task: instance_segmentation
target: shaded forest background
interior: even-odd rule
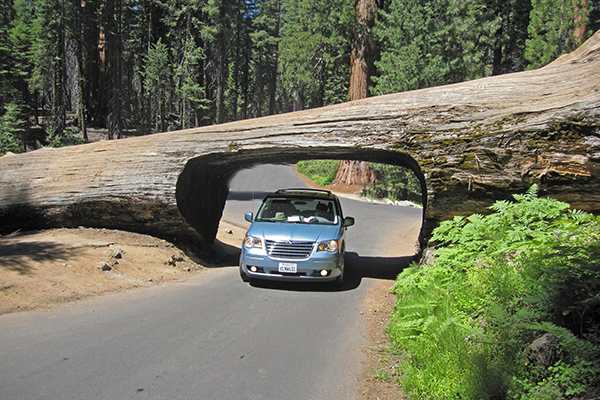
[[[25,151],[41,144],[65,145],[79,137],[86,141],[88,128],[107,129],[109,139],[207,125],[328,105],[370,96],[428,87],[540,67],[574,49],[600,27],[600,1],[585,0],[290,0],[0,0],[0,153]]]

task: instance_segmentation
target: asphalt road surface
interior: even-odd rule
[[[361,347],[365,344],[362,302],[370,285],[377,279],[394,279],[410,253],[398,245],[420,221],[421,211],[417,209],[377,205],[342,198],[345,215],[356,216],[357,224],[348,230],[347,281],[342,289],[335,289],[327,285],[281,283],[249,284],[241,282],[236,265],[211,269],[183,283],[105,296],[52,310],[4,315],[0,317],[0,400],[65,399],[351,399],[357,397],[355,385],[363,357]],[[235,223],[247,224],[243,219],[244,211],[254,211],[265,193],[276,188],[305,186],[289,166],[265,165],[242,171],[230,182],[231,192],[223,218]]]

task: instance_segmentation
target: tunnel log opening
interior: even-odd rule
[[[199,234],[207,244],[212,244],[216,237],[218,229],[229,191],[229,182],[236,172],[243,169],[262,164],[288,163],[293,164],[305,159],[323,159],[356,160],[400,166],[411,170],[419,180],[421,188],[423,209],[423,220],[427,206],[427,188],[425,178],[418,163],[408,154],[394,151],[371,149],[337,147],[283,148],[278,147],[255,150],[242,150],[237,152],[208,154],[189,160],[185,166],[177,181],[176,192],[177,207],[183,217]],[[422,227],[419,236],[419,245],[423,245],[424,232]]]

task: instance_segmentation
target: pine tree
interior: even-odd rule
[[[352,27],[355,20],[353,0],[336,0],[328,2],[316,2],[309,0],[286,0],[282,5],[284,17],[281,30],[280,57],[280,67],[282,72],[283,84],[281,92],[283,107],[286,111],[317,107],[346,101],[348,94],[349,70],[349,58],[351,50]]]
[[[70,30],[71,56],[72,63],[69,67],[71,80],[72,95],[75,99],[76,117],[79,129],[83,136],[84,141],[88,139],[87,132],[87,116],[86,104],[84,98],[85,77],[84,72],[84,43],[86,39],[83,35],[85,34],[84,26],[88,24],[85,18],[88,15],[83,12],[86,4],[85,0],[73,0],[71,5],[72,9],[70,24],[73,28]]]
[[[380,61],[376,62],[379,75],[373,78],[376,84],[373,90],[374,94],[384,94],[410,90],[437,85],[447,72],[447,66],[443,61],[443,57],[435,36],[431,34],[435,32],[434,9],[426,4],[419,0],[406,0],[401,3],[397,0],[392,0],[388,10],[382,11],[380,21],[375,30],[382,49]]]
[[[32,99],[28,86],[28,82],[33,68],[32,61],[32,43],[33,39],[31,30],[32,24],[31,18],[32,14],[31,4],[24,0],[16,0],[12,7],[0,6],[4,20],[0,27],[0,62],[2,73],[0,73],[0,111],[5,102],[19,104],[25,111],[32,107]]]
[[[31,72],[31,37],[30,33],[31,23],[31,7],[23,1],[9,2],[0,2],[0,151],[0,156],[8,151],[15,152],[21,152],[26,150],[25,136],[28,128],[28,115],[31,108],[31,98],[28,88],[27,79]]]
[[[227,86],[229,69],[228,68],[228,48],[230,39],[231,29],[230,19],[231,13],[231,4],[232,0],[208,0],[203,9],[206,15],[206,22],[203,29],[203,37],[206,43],[211,44],[207,50],[210,61],[208,89],[212,89],[215,109],[215,123],[222,123],[226,121],[226,103],[225,98]]]
[[[532,0],[532,9],[528,28],[529,38],[526,43],[525,57],[530,63],[528,68],[535,69],[547,64],[565,53],[573,50],[583,43],[588,36],[585,32],[590,12],[590,3],[586,0]],[[575,35],[579,29],[579,35]]]
[[[491,71],[490,49],[493,42],[492,37],[494,17],[490,9],[479,0],[430,0],[426,1],[408,0],[392,0],[388,9],[381,13],[381,23],[376,27],[375,32],[381,44],[381,59],[376,64],[379,76],[373,78],[377,86],[372,90],[374,94],[390,93],[464,81],[489,75]]]
[[[205,90],[202,84],[202,63],[205,58],[204,50],[201,46],[200,39],[203,25],[202,18],[203,3],[189,0],[183,1],[169,0],[163,4],[166,11],[163,21],[168,30],[168,41],[174,74],[174,96],[172,106],[178,120],[173,127],[182,128],[188,128],[200,125],[201,115],[207,111],[210,102],[205,96]]]
[[[103,112],[100,106],[101,104],[99,87],[100,83],[100,50],[99,52],[100,38],[99,2],[91,0],[82,0],[80,4],[79,34],[80,84],[81,101],[83,104],[84,113],[78,117],[87,125],[100,125],[104,119]]]
[[[248,42],[247,36],[249,34],[247,21],[248,10],[250,5],[245,2],[238,1],[233,4],[232,17],[232,46],[230,46],[229,66],[226,100],[226,107],[228,120],[237,120],[240,112],[240,98],[243,91],[241,84],[241,78],[244,74],[243,68],[248,66],[243,62],[242,54],[246,53],[245,48]]]
[[[525,54],[525,42],[527,38],[527,27],[529,23],[529,16],[531,9],[531,0],[487,0],[486,5],[496,18],[493,22],[493,30],[495,28],[493,48],[492,75],[496,75],[524,70],[526,65]]]
[[[126,124],[125,105],[127,102],[128,81],[126,78],[126,46],[128,33],[126,17],[126,7],[125,0],[104,1],[101,9],[102,21],[104,29],[103,33],[105,49],[105,73],[107,85],[105,91],[107,98],[108,113],[107,117],[108,135],[108,139],[121,139]]]
[[[204,53],[202,48],[198,47],[192,37],[187,37],[183,44],[183,48],[179,56],[178,62],[175,66],[175,93],[177,96],[176,106],[179,112],[180,128],[191,128],[200,124],[200,115],[209,109],[210,101],[205,98],[205,92],[204,88],[201,84],[201,72],[200,70],[201,62],[204,58]]]
[[[48,117],[44,122],[51,137],[60,141],[63,135],[66,124],[66,115],[69,102],[67,90],[67,14],[68,0],[38,0],[35,5],[36,9],[35,18],[33,26],[35,42],[33,46],[35,64],[32,83],[34,88],[40,91],[44,105],[47,110]]]
[[[172,74],[170,70],[169,53],[166,45],[160,38],[158,43],[152,46],[145,59],[144,84],[146,91],[150,94],[152,115],[152,119],[156,130],[163,132],[167,130],[167,120],[166,112],[169,100],[169,88],[172,87],[171,80]]]
[[[0,4],[0,114],[4,113],[7,100],[12,86],[11,77],[12,71],[14,67],[11,59],[13,50],[9,38],[9,30],[11,21],[14,19],[14,11],[10,1],[2,1]]]
[[[146,61],[153,47],[159,39],[165,41],[170,30],[166,21],[167,7],[160,0],[127,0],[129,5],[127,9],[127,24],[130,32],[126,43],[127,53],[127,69],[130,85],[131,100],[129,106],[131,123],[135,126],[139,133],[146,134],[153,131],[152,126],[156,127],[156,114],[153,115],[153,93],[146,91],[145,81]]]
[[[253,117],[259,117],[265,114],[275,114],[276,110],[276,100],[277,74],[279,58],[280,27],[281,21],[281,4],[282,0],[260,0],[256,2],[256,9],[252,24],[253,31],[249,34],[252,41],[253,57],[253,71],[255,79],[255,86],[254,95],[255,99]]]

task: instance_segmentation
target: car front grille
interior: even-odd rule
[[[312,251],[315,242],[303,242],[281,241],[266,240],[267,251],[270,256],[274,258],[287,259],[304,259],[309,257]]]

